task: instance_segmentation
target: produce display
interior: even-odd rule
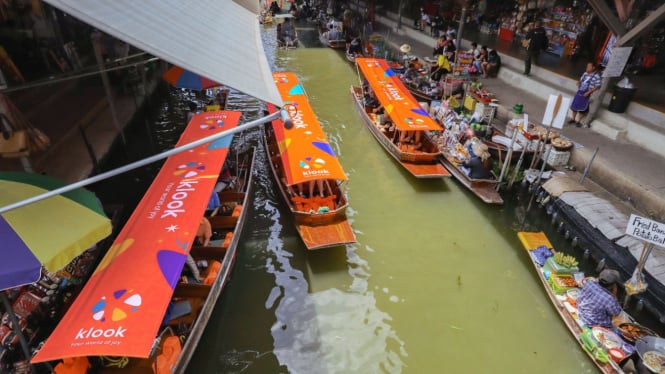
[[[665,369],[665,356],[662,352],[656,351],[650,351],[643,354],[643,359],[645,366],[654,372],[659,373],[663,372]]]
[[[623,338],[627,341],[631,343],[635,343],[639,339],[645,336],[657,336],[657,334],[651,330],[643,326],[637,324],[631,323],[624,323],[619,325],[619,330]]]
[[[560,265],[566,267],[575,267],[578,265],[578,261],[573,256],[567,255],[566,255],[562,252],[557,252],[553,257],[555,262]]]

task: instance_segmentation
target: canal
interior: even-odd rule
[[[273,70],[297,72],[322,125],[350,178],[343,186],[351,206],[347,211],[358,239],[357,245],[310,252],[301,242],[269,172],[257,130],[244,134],[244,140],[260,147],[253,202],[245,227],[232,277],[215,310],[188,371],[196,373],[472,373],[501,372],[526,373],[573,373],[596,372],[595,366],[579,348],[552,306],[515,234],[519,229],[535,230],[546,223],[525,216],[523,202],[508,197],[506,206],[486,206],[454,180],[416,180],[403,171],[370,135],[354,108],[348,86],[359,83],[357,73],[341,52],[316,46],[314,30],[300,30],[306,48],[285,51],[276,49],[274,29],[266,27],[262,36]],[[229,100],[229,109],[244,111],[243,121],[254,119],[262,112],[262,103],[234,92]],[[183,92],[173,90],[169,100]]]

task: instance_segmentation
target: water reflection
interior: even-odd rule
[[[514,233],[523,223],[537,229],[534,219],[510,202],[504,207],[487,207],[453,180],[416,181],[401,170],[365,130],[349,96],[349,85],[357,82],[355,71],[339,52],[319,47],[277,52],[274,41],[274,29],[267,28],[263,38],[273,70],[293,70],[300,76],[312,104],[350,179],[344,186],[350,202],[348,213],[359,241],[357,245],[308,253],[297,235],[291,215],[282,204],[270,175],[257,130],[246,133],[242,142],[258,145],[254,198],[232,277],[219,302],[188,372],[195,373],[324,373],[553,372],[566,373],[592,372],[594,368],[559,321]],[[262,104],[234,92],[229,106],[246,112],[243,122],[257,117],[262,110]]]

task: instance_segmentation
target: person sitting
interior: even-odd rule
[[[276,34],[278,45],[279,47],[283,47],[286,43],[285,38],[284,40],[283,28],[281,23],[278,23],[276,27]]]
[[[483,77],[496,77],[496,76],[501,65],[501,61],[500,57],[496,51],[497,50],[493,50],[489,52],[487,61],[483,62],[481,65],[483,73]]]
[[[611,269],[604,269],[599,275],[597,279],[585,279],[582,288],[577,299],[578,316],[583,323],[589,327],[600,326],[611,329],[613,328],[612,318],[619,316],[622,312],[621,306],[617,299],[617,285],[620,280],[620,275],[618,271]]]
[[[418,79],[419,75],[418,71],[413,63],[409,63],[407,68],[406,70],[401,76],[402,81],[406,82],[407,83],[413,83]]]
[[[362,47],[360,39],[357,35],[351,40],[347,53],[350,55],[359,56],[357,55],[362,55]]]
[[[209,246],[212,235],[212,230],[210,222],[206,217],[202,217],[198,230],[197,229],[196,239],[200,245],[205,246]]]
[[[277,1],[272,1],[270,6],[269,9],[269,10],[273,16],[278,13],[280,13],[281,10],[278,4],[277,5]]]
[[[439,54],[437,57],[437,62],[431,68],[431,76],[433,80],[438,81],[444,76],[450,72],[451,68],[449,61],[444,54]]]
[[[490,171],[491,164],[490,160],[490,156],[487,145],[479,141],[473,142],[472,148],[473,152],[470,152],[470,158],[462,164],[463,169],[470,179],[491,179],[492,175]]]
[[[285,44],[287,47],[290,46],[294,46],[297,42],[297,34],[295,29],[293,25],[290,20],[288,18],[284,20],[281,30],[282,30],[283,39],[285,40]]]
[[[384,119],[383,123],[378,126],[380,130],[380,131],[385,133],[390,134],[395,130],[395,126],[391,119],[389,118],[385,118],[387,119]]]
[[[442,35],[437,40],[436,46],[434,47],[433,54],[435,57],[444,52],[444,49],[447,43],[447,41],[446,37]]]

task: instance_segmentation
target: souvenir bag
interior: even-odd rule
[[[16,130],[13,125],[4,113],[0,113],[0,128],[1,132],[0,139],[0,155],[3,157],[20,157],[28,155],[28,139],[26,130]]]

